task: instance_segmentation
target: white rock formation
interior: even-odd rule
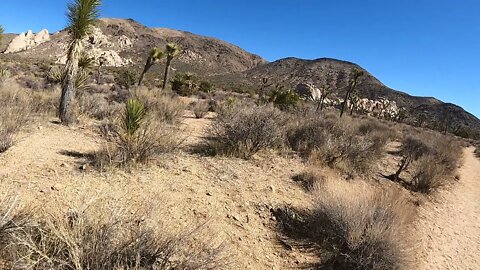
[[[120,67],[132,64],[134,62],[128,58],[122,58],[119,54],[115,49],[122,48],[127,48],[133,46],[133,44],[129,38],[123,35],[119,37],[117,41],[114,42],[110,41],[109,37],[104,34],[100,28],[94,27],[90,35],[86,39],[82,41],[84,49],[88,57],[94,58],[94,64],[98,66],[100,65],[104,66],[113,67]],[[57,64],[65,64],[68,56],[64,53],[58,56]]]
[[[295,90],[296,93],[302,98],[306,100],[315,101],[316,101],[320,100],[322,92],[314,85],[310,83],[300,83],[302,84],[298,84]]]
[[[132,42],[127,36],[123,35],[119,37],[118,40],[120,48],[129,48],[133,46],[133,44]]]
[[[13,39],[9,44],[5,52],[6,53],[13,53],[30,49],[35,47],[45,42],[50,40],[50,36],[48,30],[45,29],[41,31],[36,35],[34,35],[30,29],[26,34],[22,33]]]

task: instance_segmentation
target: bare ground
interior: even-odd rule
[[[68,128],[51,122],[45,121],[31,131],[21,135],[15,146],[0,156],[0,194],[11,193],[18,194],[23,204],[33,204],[42,210],[53,201],[79,201],[96,197],[108,198],[134,204],[148,199],[168,225],[181,229],[207,223],[204,234],[213,235],[228,247],[229,258],[232,262],[231,269],[276,269],[295,268],[299,262],[304,261],[303,253],[287,251],[277,240],[276,223],[269,209],[287,204],[299,207],[307,207],[311,200],[300,186],[295,184],[291,178],[305,169],[300,159],[289,157],[283,157],[274,153],[265,153],[250,161],[238,159],[214,157],[205,157],[185,151],[167,155],[150,165],[128,173],[117,169],[106,173],[100,173],[88,168],[84,171],[79,169],[87,160],[81,156],[101,147],[102,139],[89,127]],[[212,120],[186,117],[184,127],[188,142],[198,142],[202,127]]]
[[[420,212],[418,228],[418,232],[421,239],[421,251],[419,260],[421,263],[419,269],[423,270],[438,269],[480,269],[480,160],[475,157],[473,152],[474,148],[467,148],[464,152],[463,166],[459,170],[460,180],[450,188],[441,191],[436,198],[422,205]]]
[[[41,209],[46,201],[81,199],[86,196],[98,196],[131,203],[139,202],[146,198],[158,209],[164,219],[173,223],[179,228],[207,222],[208,230],[204,233],[214,235],[230,247],[231,269],[292,269],[313,258],[298,251],[289,251],[277,241],[276,223],[270,212],[271,208],[287,205],[303,208],[310,207],[312,197],[290,179],[305,170],[305,166],[298,158],[283,156],[273,153],[264,153],[250,161],[230,158],[204,157],[184,151],[167,155],[150,166],[128,173],[118,170],[105,173],[99,173],[88,168],[85,172],[79,169],[87,161],[81,156],[99,148],[103,141],[91,126],[79,126],[75,128],[67,128],[51,122],[44,121],[32,130],[20,136],[15,146],[0,156],[0,193],[17,193],[24,204],[34,204]],[[459,169],[460,179],[452,188],[441,191],[438,195],[421,206],[419,221],[417,225],[421,246],[419,269],[480,269],[480,161],[473,156],[473,149],[465,149],[464,165]],[[187,115],[184,121],[184,131],[187,136],[186,144],[199,142],[203,129],[212,119],[195,119]]]

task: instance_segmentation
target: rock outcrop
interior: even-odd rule
[[[310,83],[301,83],[296,86],[295,91],[302,99],[313,101],[319,101],[321,97],[321,91],[314,85]]]
[[[50,40],[50,36],[48,30],[45,29],[34,35],[32,31],[30,30],[26,33],[21,33],[10,42],[5,52],[6,53],[13,53],[22,51],[30,49]]]
[[[116,67],[120,67],[132,64],[134,62],[128,58],[124,58],[119,55],[119,51],[132,47],[133,45],[132,41],[127,37],[123,35],[118,38],[116,41],[114,37],[109,37],[103,33],[101,29],[94,27],[91,33],[88,37],[83,40],[83,45],[88,57],[93,58],[95,65],[99,66]],[[58,55],[58,59],[56,62],[59,64],[66,64],[67,57],[65,53],[60,54],[62,55]],[[116,47],[120,47],[120,50],[116,49],[115,51]]]

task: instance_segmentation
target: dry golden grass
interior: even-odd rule
[[[134,91],[134,96],[144,103],[148,113],[159,121],[164,122],[171,124],[174,124],[179,122],[184,114],[185,110],[187,109],[187,105],[177,97],[172,94],[160,92],[160,89],[149,89],[145,87],[140,87]]]
[[[31,111],[32,103],[32,99],[25,90],[15,84],[6,82],[0,89],[0,153],[4,152],[14,144],[14,135],[26,124]]]
[[[126,207],[108,200],[93,197],[87,201],[75,202],[57,201],[53,204],[47,204],[33,215],[21,209],[14,209],[8,205],[0,209],[3,218],[0,228],[0,249],[2,256],[0,263],[7,269],[66,269],[78,270],[89,269],[219,269],[226,266],[227,262],[223,245],[214,239],[210,239],[202,235],[202,227],[196,226],[179,233],[172,233],[162,225],[161,220],[151,220],[147,218],[152,207],[147,204]]]

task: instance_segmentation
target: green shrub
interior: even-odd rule
[[[274,105],[283,110],[292,108],[296,106],[300,99],[300,98],[296,92],[290,89],[280,88],[273,89],[268,95],[268,101],[273,103]]]
[[[193,73],[176,73],[174,77],[171,81],[172,86],[172,90],[181,96],[190,96],[196,94],[198,90],[197,78],[196,77]]]
[[[129,69],[122,69],[122,70],[116,73],[115,76],[115,83],[119,86],[126,89],[129,89],[137,83],[138,79],[138,78],[137,74],[133,71]]]

